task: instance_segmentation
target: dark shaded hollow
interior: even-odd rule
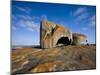
[[[69,41],[68,37],[61,37],[57,42],[56,46],[57,45],[61,44],[66,45],[70,45],[71,43],[71,38]]]

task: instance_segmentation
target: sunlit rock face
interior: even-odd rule
[[[83,34],[77,33],[72,33],[73,37],[73,41],[72,44],[75,45],[81,45],[79,44],[87,39],[87,36]]]
[[[10,75],[14,75],[19,74],[17,75],[24,74],[36,73],[49,72],[56,72],[67,71],[84,70],[95,69],[96,67],[96,46],[91,45],[89,46],[85,45],[79,46],[75,46],[77,45],[73,46],[69,45],[70,46],[65,46],[53,48],[44,49],[38,48],[17,48],[13,50],[12,51],[12,58],[11,56],[12,60],[11,72],[12,74]]]
[[[69,29],[65,29],[64,27],[57,24],[55,24],[46,20],[44,20],[41,22],[40,31],[40,44],[41,48],[50,48],[55,47],[61,44],[66,44],[67,45],[71,43],[70,39],[71,41],[72,39],[72,33]]]
[[[43,20],[42,22],[41,20],[40,27],[40,44],[41,48],[49,48],[65,45],[73,45],[71,44],[76,45],[80,45],[81,43],[82,42],[86,40],[87,38],[84,34],[78,33],[72,33],[71,30],[67,29],[69,28],[64,28],[63,26],[56,24],[53,23],[48,21],[49,20]]]

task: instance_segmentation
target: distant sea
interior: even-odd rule
[[[11,49],[22,48],[30,48],[39,47],[39,45],[13,45],[12,44]]]

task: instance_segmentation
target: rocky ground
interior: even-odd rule
[[[12,54],[11,59],[12,59],[11,63],[12,67],[12,74],[16,74],[31,73],[48,72],[66,71],[80,70],[95,69],[96,67],[96,47],[94,46],[62,46],[64,47],[59,47],[48,49],[32,48],[17,48],[14,50],[12,50]]]

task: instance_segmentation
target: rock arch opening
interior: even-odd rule
[[[71,43],[71,39],[70,39],[67,37],[60,37],[62,38],[58,39],[57,43],[55,44],[59,46],[66,45],[70,45]]]

